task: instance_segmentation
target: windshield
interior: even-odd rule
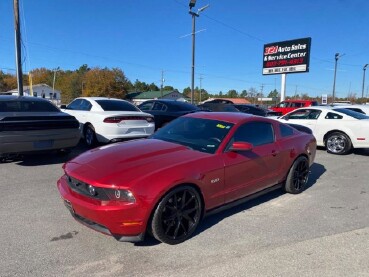
[[[128,102],[124,101],[116,100],[96,100],[97,103],[101,106],[104,111],[136,111],[134,112],[140,111],[139,109],[132,104]]]
[[[220,144],[232,128],[234,124],[221,121],[198,118],[184,117],[180,117],[164,127],[159,129],[156,133],[151,136],[151,138],[175,143],[186,146],[194,150],[212,154],[216,152]]]
[[[332,109],[335,111],[340,112],[349,116],[353,117],[353,118],[361,120],[362,119],[369,119],[369,116],[367,116],[361,113],[347,109],[343,108],[338,108],[336,109]]]
[[[0,112],[60,112],[60,110],[50,102],[48,101],[16,101],[12,100],[10,101],[1,101],[0,104]]]

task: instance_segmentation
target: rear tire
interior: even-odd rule
[[[202,209],[202,202],[199,194],[193,187],[187,186],[181,186],[167,193],[159,203],[153,215],[151,226],[152,235],[158,240],[164,243],[170,244],[172,245],[180,243],[188,239],[196,229],[201,219]]]
[[[308,180],[309,174],[309,162],[307,158],[303,156],[301,156],[296,159],[293,164],[287,176],[287,177],[284,188],[285,191],[292,194],[298,194],[302,192],[305,188]]]
[[[344,155],[349,153],[352,149],[352,144],[350,138],[345,134],[341,132],[334,132],[330,134],[326,137],[325,144],[328,153],[339,155]]]
[[[85,130],[84,134],[84,138],[85,142],[90,148],[96,145],[97,142],[96,135],[95,131],[92,125],[88,125]]]

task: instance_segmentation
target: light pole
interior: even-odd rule
[[[332,101],[332,105],[335,101],[335,89],[336,79],[337,63],[340,56],[339,53],[336,53],[335,56],[335,62],[334,77],[333,88]]]
[[[55,87],[56,73],[56,72],[60,70],[59,67],[53,70],[54,71],[53,82],[53,98],[54,96],[54,95],[55,91],[54,93]]]
[[[192,17],[192,61],[191,80],[191,102],[193,105],[194,101],[194,88],[195,68],[195,24],[196,22],[195,21],[196,17],[199,17],[199,13],[203,11],[210,6],[208,5],[207,5],[197,10],[197,12],[193,12],[192,9],[195,5],[196,4],[196,0],[190,0],[189,5],[190,8],[189,13]]]
[[[365,80],[365,72],[368,65],[369,64],[365,64],[363,68],[363,75],[362,90],[362,99],[364,98],[364,94]]]

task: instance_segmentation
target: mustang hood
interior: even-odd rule
[[[107,145],[86,152],[65,164],[64,168],[67,174],[84,182],[97,185],[103,187],[111,187],[112,185],[123,186],[128,185],[129,182],[176,165],[182,164],[196,160],[202,157],[208,157],[209,154],[192,150],[184,146],[159,140],[151,139],[147,139]]]

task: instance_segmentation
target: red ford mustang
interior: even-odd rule
[[[285,191],[296,194],[303,190],[308,180],[309,168],[314,161],[316,149],[316,141],[313,135],[298,130],[290,126],[271,119],[238,113],[201,113],[188,114],[179,118],[162,128],[147,139],[107,145],[89,151],[68,162],[63,167],[66,174],[56,183],[66,206],[76,220],[97,231],[114,236],[117,240],[133,242],[143,240],[145,233],[151,234],[159,241],[170,244],[177,244],[189,238],[196,228],[203,216],[236,204],[273,189],[283,187]]]

